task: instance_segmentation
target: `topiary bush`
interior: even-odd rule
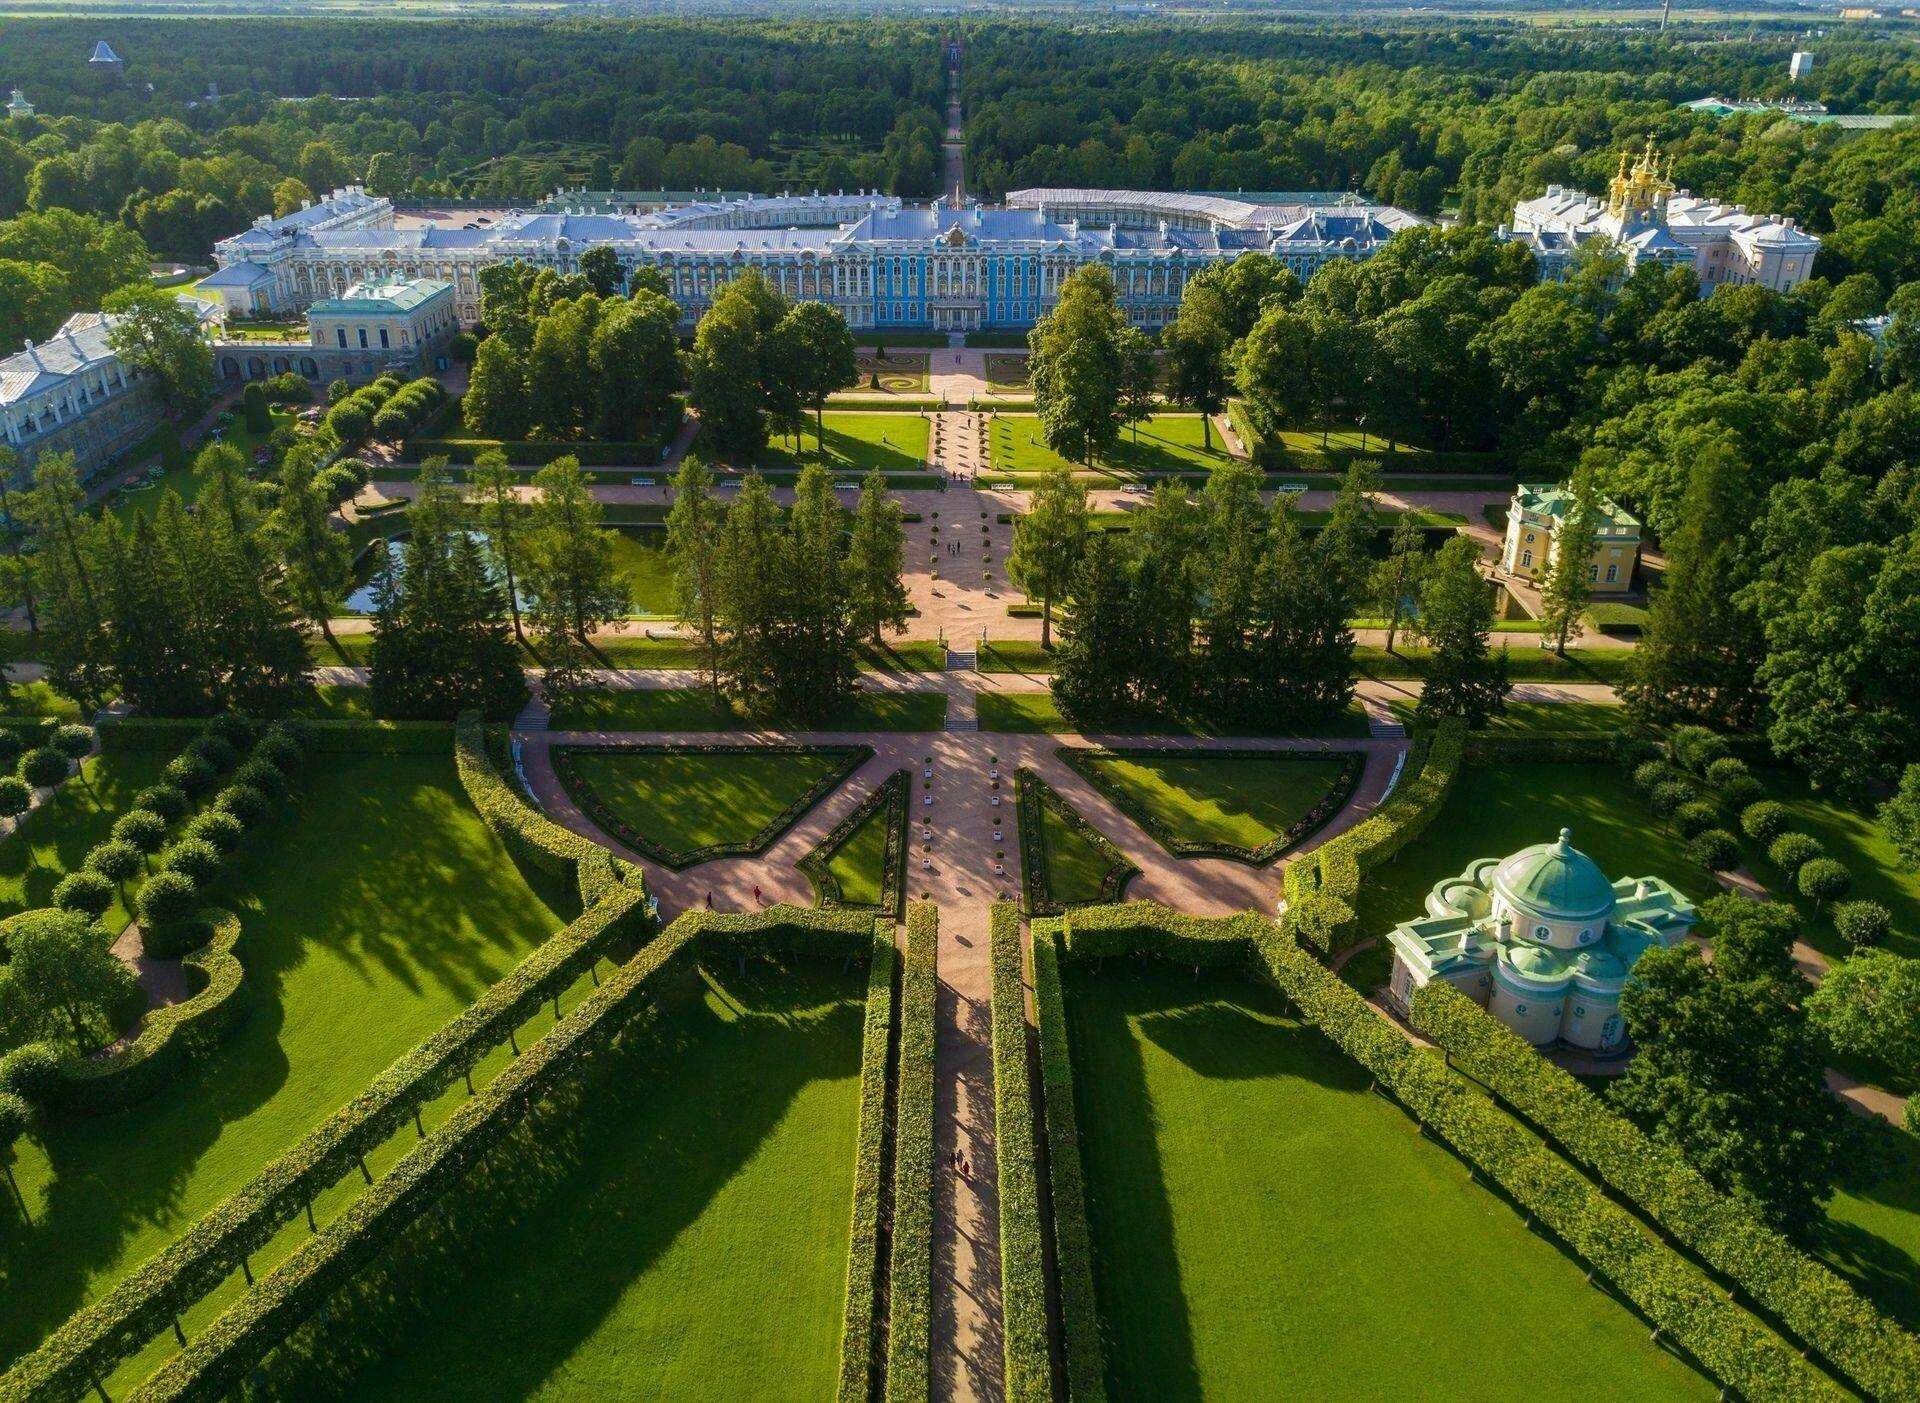
[[[264,761],[280,771],[285,776],[291,777],[299,768],[303,759],[303,748],[290,732],[277,728],[263,735],[254,747],[253,758],[257,761]]]
[[[115,884],[101,874],[83,867],[64,876],[54,887],[52,895],[53,904],[60,910],[76,911],[96,920],[113,904],[116,894]]]
[[[67,723],[57,728],[50,739],[51,746],[69,759],[77,762],[91,753],[95,741],[91,728],[75,723]]]
[[[234,773],[232,783],[256,789],[270,798],[276,800],[286,796],[288,785],[287,777],[280,769],[263,759],[255,757],[242,764]]]
[[[1795,881],[1800,894],[1812,900],[1820,907],[1844,897],[1851,888],[1853,881],[1851,872],[1844,864],[1827,857],[1815,857],[1800,865]]]
[[[1763,797],[1765,793],[1765,786],[1750,774],[1741,778],[1728,780],[1724,785],[1713,786],[1719,798],[1733,811],[1738,811]]]
[[[1718,828],[1707,828],[1695,834],[1688,843],[1688,851],[1693,860],[1711,871],[1728,871],[1738,866],[1740,855],[1737,839],[1728,831]]]
[[[197,796],[206,792],[218,777],[214,768],[198,754],[187,752],[175,757],[165,768],[164,773],[166,780],[190,796]]]
[[[163,871],[155,874],[142,886],[138,899],[139,916],[143,927],[164,927],[196,915],[200,902],[199,888],[185,873],[177,871]]]
[[[1615,731],[1611,742],[1614,758],[1630,772],[1647,761],[1663,759],[1664,753],[1660,746],[1642,734],[1631,730]]]
[[[132,878],[142,870],[143,856],[140,850],[130,843],[118,840],[110,840],[94,846],[85,859],[85,866],[116,885]]]
[[[1640,789],[1649,793],[1660,785],[1682,778],[1681,773],[1672,765],[1663,759],[1655,758],[1643,761],[1634,767],[1631,773],[1632,782]]]
[[[214,801],[214,807],[220,811],[230,814],[246,826],[256,824],[265,817],[271,806],[268,796],[255,787],[234,783],[221,791]]]
[[[158,813],[144,809],[133,809],[115,822],[111,831],[115,840],[129,844],[143,854],[152,854],[159,851],[165,842],[166,822]]]
[[[238,752],[234,743],[221,734],[210,731],[201,736],[187,747],[186,754],[197,756],[216,773],[224,773],[238,761]]]
[[[175,785],[165,782],[150,786],[136,794],[133,801],[136,808],[149,810],[158,814],[169,824],[177,822],[184,817],[190,806],[190,801],[184,791]]]
[[[51,1097],[60,1080],[61,1057],[55,1047],[43,1042],[34,1042],[18,1047],[0,1057],[0,1091],[18,1096],[34,1104],[45,1104]]]
[[[1710,801],[1703,799],[1696,799],[1680,805],[1672,814],[1673,821],[1684,837],[1691,838],[1704,831],[1718,826],[1720,818],[1718,807]]]
[[[1704,776],[1709,784],[1717,790],[1722,790],[1729,784],[1752,779],[1751,769],[1746,762],[1729,754],[1713,761],[1705,769]]]
[[[32,806],[32,787],[17,775],[9,774],[0,777],[0,817],[15,818],[23,814]]]
[[[1742,810],[1740,818],[1741,828],[1747,837],[1763,844],[1769,844],[1787,831],[1793,818],[1785,805],[1773,800],[1762,800],[1748,805]]]
[[[1672,815],[1682,807],[1698,799],[1698,790],[1690,783],[1684,780],[1675,779],[1662,782],[1650,792],[1649,801],[1654,810],[1661,815]]]
[[[1903,1113],[1903,1120],[1907,1131],[1920,1137],[1920,1096],[1910,1096],[1906,1102]]]
[[[1880,946],[1891,931],[1892,915],[1889,909],[1880,903],[1868,900],[1837,903],[1831,914],[1835,930],[1850,947],[1856,950]]]
[[[1767,849],[1768,860],[1777,868],[1790,876],[1794,876],[1805,863],[1825,856],[1825,851],[1820,842],[1809,835],[1797,831],[1784,833],[1772,840]]]
[[[41,746],[28,751],[21,757],[18,769],[19,776],[34,788],[54,787],[62,783],[70,775],[72,763],[64,753],[49,746]]]
[[[206,839],[194,837],[182,839],[167,850],[158,864],[160,872],[180,872],[201,889],[209,885],[219,873],[222,863],[220,852]]]
[[[244,836],[245,828],[241,821],[232,814],[221,810],[209,810],[198,815],[183,828],[182,838],[204,841],[223,854],[229,854],[238,848]]]
[[[16,763],[25,746],[25,741],[19,732],[9,727],[0,727],[0,766],[10,766]]]
[[[1674,728],[1668,738],[1668,751],[1674,761],[1693,773],[1704,775],[1710,766],[1718,760],[1729,756],[1731,747],[1726,738],[1704,727],[1687,725]]]

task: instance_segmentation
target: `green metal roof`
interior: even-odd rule
[[[1609,912],[1616,900],[1612,885],[1591,858],[1571,846],[1570,829],[1562,828],[1555,843],[1531,846],[1503,862],[1495,879],[1508,898],[1528,911],[1548,919],[1583,920]]]
[[[1531,980],[1548,983],[1560,981],[1566,977],[1569,958],[1566,953],[1548,947],[1518,944],[1503,947],[1504,958],[1511,970]]]
[[[398,279],[388,282],[355,284],[341,298],[316,301],[309,309],[310,314],[364,315],[413,311],[436,296],[451,289],[451,283],[433,279]]]
[[[1549,483],[1524,483],[1517,486],[1515,494],[1520,510],[1552,518],[1556,523],[1565,519],[1572,509],[1575,499],[1573,492],[1565,485]],[[1638,534],[1641,522],[1608,498],[1597,498],[1595,504],[1596,530],[1602,535]]]

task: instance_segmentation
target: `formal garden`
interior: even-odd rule
[[[1169,413],[1153,415],[1126,429],[1107,456],[1093,465],[1093,470],[1115,482],[1157,474],[1187,474],[1203,477],[1217,465],[1233,460],[1220,434],[1212,433],[1209,447],[1200,415]],[[1064,469],[1080,472],[1088,466],[1065,459],[1045,443],[1036,416],[999,411],[992,414],[987,442],[987,464],[983,470],[1016,486],[1025,485],[1040,474]]]
[[[927,472],[931,421],[922,413],[874,412],[839,410],[822,415],[822,433],[816,433],[812,416],[808,416],[798,433],[798,450],[792,437],[775,436],[755,460],[754,466],[772,473],[793,472],[816,462],[834,474],[861,475],[876,468],[891,474],[921,474]]]

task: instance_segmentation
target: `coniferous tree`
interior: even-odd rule
[[[307,642],[283,574],[268,567],[271,556],[250,484],[239,479],[236,502],[225,510],[219,504],[220,483],[209,484],[216,501],[191,518],[182,513],[184,552],[194,563],[181,570],[200,653],[212,670],[210,712],[233,711],[254,715],[276,715],[291,710],[310,695],[311,681]]]
[[[717,697],[720,685],[719,616],[720,581],[718,577],[722,528],[726,513],[713,494],[713,472],[704,459],[690,454],[684,458],[674,480],[674,503],[667,516],[667,550],[674,569],[676,604],[681,620],[696,629],[703,670],[707,673],[710,689]]]
[[[350,554],[345,536],[333,530],[329,521],[331,506],[315,482],[318,459],[318,448],[300,444],[286,453],[281,470],[279,499],[270,521],[270,531],[277,548],[283,577],[296,610],[308,621],[317,626],[337,658],[346,663],[347,656],[333,633],[330,622],[335,605],[343,597],[350,582]]]
[[[631,604],[626,588],[613,569],[612,533],[600,527],[604,509],[590,491],[577,459],[569,455],[553,461],[534,475],[536,493],[526,537],[525,589],[550,688],[565,688],[592,654],[591,633],[597,628],[624,615]]]
[[[187,583],[180,575],[179,540],[170,540],[163,550],[154,523],[142,515],[129,531],[110,515],[103,519],[99,541],[103,604],[109,618],[114,674],[122,697],[138,712],[164,716],[201,715],[209,702],[205,658],[196,656],[194,631],[182,615]],[[177,495],[168,492],[161,506],[172,536],[181,517]]]
[[[1442,548],[1424,578],[1420,595],[1419,631],[1431,649],[1428,669],[1418,708],[1422,717],[1461,717],[1476,729],[1503,711],[1509,686],[1505,653],[1495,656],[1488,645],[1494,621],[1493,592],[1477,570],[1478,548],[1468,537],[1453,537]]]
[[[41,592],[42,652],[52,685],[91,712],[104,699],[111,685],[111,642],[106,633],[103,609],[94,578],[96,520],[84,514],[84,498],[70,452],[43,455],[36,464],[34,489],[22,503],[22,511],[41,544],[36,570]]]
[[[1555,639],[1555,653],[1564,657],[1567,643],[1581,633],[1580,617],[1591,596],[1591,560],[1597,536],[1599,510],[1592,464],[1584,464],[1576,470],[1570,484],[1572,499],[1569,509],[1553,534],[1553,561],[1541,591],[1541,619]]]
[[[487,542],[487,550],[498,572],[515,640],[523,647],[527,646],[520,606],[524,524],[527,513],[517,491],[519,476],[510,468],[506,455],[497,449],[477,455],[472,476],[478,520]]]
[[[905,536],[900,506],[888,493],[885,476],[877,467],[866,477],[852,519],[846,566],[846,581],[855,636],[867,638],[875,649],[883,646],[883,629],[903,627],[909,615],[909,600],[902,576],[905,548]]]
[[[843,564],[844,511],[834,497],[829,473],[820,464],[809,464],[798,476],[795,502],[788,518],[789,547],[781,556],[787,572],[783,590],[786,617],[776,702],[782,712],[806,720],[824,720],[846,696],[858,675]]]
[[[734,692],[756,705],[765,705],[779,687],[779,625],[784,582],[789,572],[784,557],[789,547],[771,491],[758,473],[749,473],[727,512],[715,566],[716,617],[719,627],[721,668]]]
[[[1230,715],[1247,703],[1256,673],[1254,650],[1260,607],[1258,592],[1261,559],[1264,548],[1260,474],[1244,463],[1223,464],[1211,473],[1202,495],[1206,550],[1202,588],[1204,601],[1199,620],[1201,647],[1198,684],[1203,702],[1213,714]]]
[[[1137,654],[1138,625],[1125,550],[1110,533],[1096,533],[1089,538],[1072,575],[1072,604],[1063,617],[1052,692],[1064,713],[1083,725],[1109,723],[1134,709],[1133,664]]]
[[[1014,542],[1007,561],[1008,574],[1030,597],[1037,596],[1042,604],[1042,648],[1050,648],[1053,608],[1064,592],[1084,544],[1088,528],[1087,491],[1065,467],[1047,472],[1031,495],[1027,512],[1016,520]]]
[[[1426,565],[1423,535],[1413,512],[1405,512],[1398,517],[1392,533],[1387,557],[1376,566],[1371,578],[1374,606],[1387,623],[1386,650],[1391,654],[1394,650],[1401,627],[1414,600]]]
[[[1149,504],[1131,518],[1131,539],[1134,568],[1133,602],[1137,620],[1138,655],[1133,668],[1142,703],[1165,712],[1177,712],[1189,705],[1194,681],[1194,627],[1204,555],[1205,521],[1203,510],[1178,482],[1159,483]]]
[[[29,537],[30,527],[21,514],[22,497],[17,484],[18,458],[11,448],[0,444],[0,529],[6,532],[9,584],[19,592],[26,615],[29,633],[37,637],[39,630],[38,614],[35,599],[32,557],[22,549]]]

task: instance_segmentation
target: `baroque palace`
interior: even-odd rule
[[[618,194],[563,191],[538,211],[513,211],[497,222],[399,221],[390,201],[350,186],[305,209],[255,225],[215,246],[219,270],[200,287],[217,292],[233,314],[258,316],[296,310],[367,280],[428,277],[453,286],[457,317],[469,326],[479,318],[479,269],[512,260],[572,272],[588,248],[611,246],[625,269],[657,266],[689,327],[703,313],[716,289],[747,267],[757,267],[788,296],[829,302],[858,330],[953,331],[1030,327],[1050,308],[1067,276],[1086,262],[1111,266],[1126,313],[1138,326],[1160,327],[1173,317],[1191,272],[1251,250],[1270,252],[1304,278],[1331,258],[1367,258],[1399,230],[1422,222],[1411,213],[1345,196],[1286,194],[1250,199],[1212,195],[1071,189],[1012,191],[1003,206],[916,204],[877,194],[776,196],[689,202],[647,212],[623,208]]]

